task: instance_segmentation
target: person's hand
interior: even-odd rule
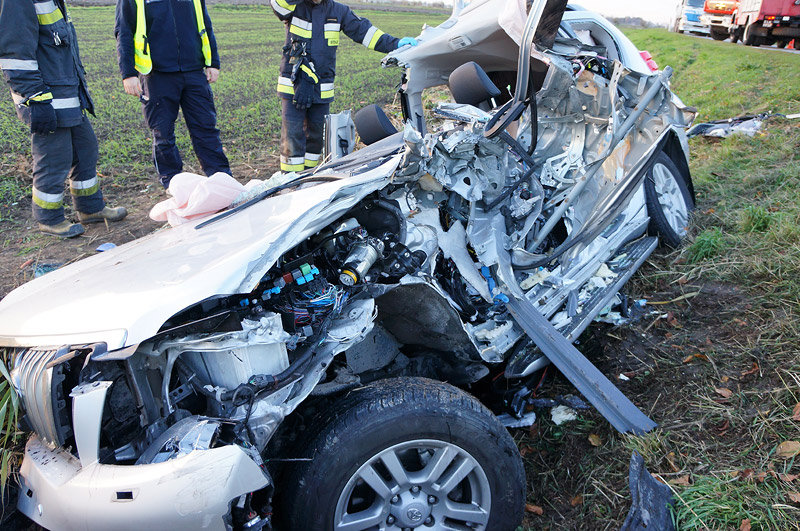
[[[124,78],[123,83],[124,89],[127,94],[138,97],[141,97],[143,93],[139,77],[135,76]]]
[[[42,102],[32,101],[29,102],[31,122],[30,125],[31,132],[43,135],[55,132],[57,125],[57,118],[55,110],[50,101]]]
[[[411,37],[404,37],[399,40],[398,45],[398,49],[403,47],[404,46],[408,45],[413,46],[417,46],[418,42],[415,38]]]
[[[315,92],[315,84],[306,76],[300,76],[294,86],[295,92],[293,99],[293,102],[298,110],[306,110],[312,106]]]
[[[205,70],[206,75],[208,83],[212,83],[216,82],[219,76],[220,69],[209,67],[208,66]]]

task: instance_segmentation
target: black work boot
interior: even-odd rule
[[[78,218],[81,223],[92,223],[106,221],[119,221],[125,218],[127,214],[125,207],[110,207],[106,206],[100,211],[95,213],[89,214],[81,212],[78,212]]]
[[[84,228],[81,224],[75,223],[71,223],[66,220],[62,220],[62,222],[54,225],[47,225],[40,222],[38,225],[41,232],[63,238],[71,238],[76,237],[84,233]]]

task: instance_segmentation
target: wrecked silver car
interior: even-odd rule
[[[630,42],[602,17],[555,2],[458,2],[448,22],[422,30],[419,46],[391,53],[383,62],[400,70],[405,129],[395,134],[378,108],[367,110],[356,122],[369,146],[271,187],[218,215],[165,230],[60,269],[19,287],[0,302],[0,345],[17,349],[12,380],[23,401],[25,426],[31,431],[20,472],[20,511],[50,529],[454,529],[513,530],[522,519],[526,485],[521,458],[505,427],[534,422],[524,406],[544,367],[552,362],[619,431],[644,432],[655,426],[572,346],[572,342],[616,297],[620,289],[661,240],[676,246],[685,234],[693,203],[685,132],[694,116],[669,89],[670,70],[651,72]],[[422,110],[422,90],[448,83],[455,101],[441,104],[434,113],[442,125],[429,133]]]

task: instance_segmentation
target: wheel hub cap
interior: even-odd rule
[[[656,163],[652,169],[653,182],[659,204],[666,220],[677,235],[681,237],[685,236],[688,231],[689,211],[681,190],[672,173],[664,164]]]
[[[398,526],[402,528],[414,528],[420,526],[430,516],[431,508],[427,501],[427,496],[420,493],[415,496],[410,493],[406,495],[401,496],[400,504],[396,510],[392,510],[392,513],[395,517]]]
[[[421,439],[401,443],[381,451],[367,460],[351,477],[340,494],[334,515],[334,529],[344,531],[379,528],[379,530],[457,528],[487,529],[491,504],[491,492],[487,476],[478,462],[468,452],[453,444],[437,440]]]

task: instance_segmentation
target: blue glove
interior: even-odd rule
[[[405,37],[401,39],[400,39],[398,43],[398,49],[404,46],[408,45],[413,46],[417,46],[418,42],[415,38],[411,37]]]

